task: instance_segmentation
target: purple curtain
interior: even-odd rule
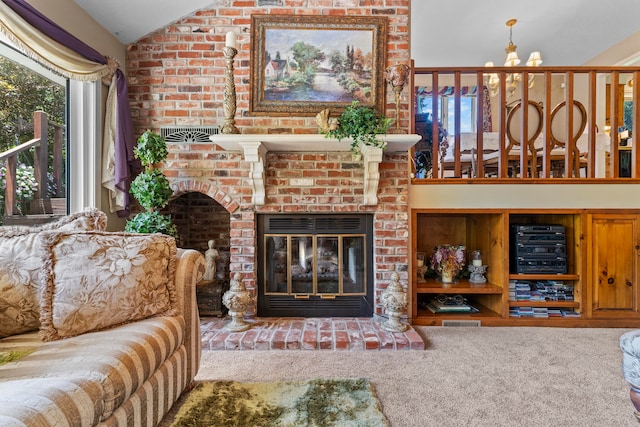
[[[133,151],[136,142],[135,139],[129,103],[126,78],[119,68],[116,72],[117,96],[117,110],[116,114],[117,126],[115,141],[115,186],[127,195],[124,210],[117,213],[119,217],[129,217],[129,191],[131,179],[140,170],[139,162],[135,159]],[[107,58],[50,20],[23,0],[1,0],[10,8],[33,27],[57,42],[69,48],[91,61],[102,64],[107,64]]]

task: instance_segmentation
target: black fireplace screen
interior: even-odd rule
[[[373,313],[370,298],[372,288],[372,220],[370,215],[314,215],[296,216],[264,215],[259,221],[259,275],[258,316],[369,316]]]

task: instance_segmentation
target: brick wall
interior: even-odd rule
[[[208,9],[198,11],[153,33],[129,46],[127,64],[132,114],[137,135],[148,128],[158,130],[161,126],[222,125],[224,118],[223,102],[225,61],[222,52],[226,33],[231,30],[238,34],[238,54],[234,62],[237,99],[236,126],[244,133],[282,133],[305,134],[318,132],[314,117],[289,117],[249,116],[249,93],[250,23],[252,14],[384,15],[388,17],[387,65],[409,63],[408,36],[409,0],[218,0]],[[243,272],[248,288],[255,291],[256,214],[270,212],[373,212],[375,220],[375,287],[377,296],[384,289],[393,271],[399,272],[403,280],[407,280],[408,222],[407,200],[409,171],[407,154],[385,154],[380,170],[379,205],[362,206],[364,171],[362,162],[354,161],[349,152],[323,153],[268,153],[266,166],[266,205],[257,207],[251,203],[252,190],[247,179],[251,170],[240,153],[225,152],[220,147],[206,143],[186,143],[169,145],[170,155],[163,168],[178,196],[192,192],[202,193],[212,198],[230,214],[230,272]],[[400,127],[405,131],[409,128],[409,91],[405,89],[402,95]],[[393,93],[387,89],[386,115],[393,117],[395,110]],[[375,311],[381,313],[377,302]]]

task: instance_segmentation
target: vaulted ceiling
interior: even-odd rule
[[[411,6],[411,55],[417,66],[479,66],[490,60],[498,65],[504,62],[504,49],[509,40],[509,30],[505,23],[512,18],[519,20],[513,28],[513,41],[518,47],[518,54],[524,62],[531,51],[541,51],[545,65],[584,65],[601,53],[632,37],[640,37],[640,0],[493,0],[489,1],[469,0],[413,0]],[[74,0],[104,27],[125,44],[131,43],[148,34],[198,10],[214,6],[219,3],[211,0],[110,0],[106,1],[88,0]],[[640,55],[640,44],[637,49],[626,61],[637,62],[636,55]]]

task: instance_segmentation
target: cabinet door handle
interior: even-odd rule
[[[614,278],[610,277],[609,279],[608,277],[607,283],[610,285],[614,284]]]

